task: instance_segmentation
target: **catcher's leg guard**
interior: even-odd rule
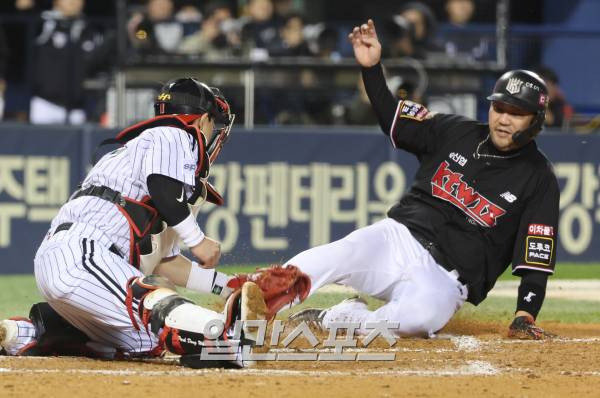
[[[160,344],[172,352],[180,355],[201,354],[206,344],[205,340],[222,341],[227,339],[232,327],[236,320],[242,318],[242,313],[255,319],[264,319],[265,307],[262,314],[263,318],[258,318],[260,311],[253,310],[262,302],[260,294],[255,301],[259,303],[250,305],[249,300],[242,300],[243,290],[233,295],[228,299],[223,313],[219,313],[197,306],[191,301],[180,296],[172,289],[164,279],[154,276],[135,278],[129,282],[127,305],[134,326],[138,327],[133,314],[136,300],[137,302],[139,318],[145,327],[158,336]],[[256,291],[260,291],[256,286]]]

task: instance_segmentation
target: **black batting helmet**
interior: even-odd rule
[[[184,114],[196,114],[201,115],[207,113],[218,123],[229,123],[229,121],[220,108],[213,90],[205,84],[193,78],[178,78],[167,82],[162,88],[156,98],[154,105],[155,115]]]
[[[541,131],[545,117],[546,110],[548,102],[548,90],[546,84],[540,76],[533,72],[526,70],[513,70],[505,73],[497,80],[491,95],[487,97],[488,100],[506,103],[535,114],[535,117],[530,127],[513,135],[513,141],[518,144],[521,145],[527,142]]]

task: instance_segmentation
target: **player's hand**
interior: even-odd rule
[[[198,244],[190,248],[193,255],[198,259],[199,265],[203,268],[215,268],[217,265],[220,258],[221,252],[220,247],[220,243],[210,238],[206,237]]]
[[[543,329],[535,325],[535,321],[531,315],[521,315],[515,317],[513,321],[509,327],[508,337],[512,338],[521,339],[528,339],[539,340],[548,338],[557,337],[555,335],[544,331]]]
[[[355,57],[359,64],[364,67],[370,67],[375,65],[381,60],[381,45],[378,39],[374,23],[370,18],[365,25],[363,24],[359,27],[355,27],[348,37],[353,47]]]

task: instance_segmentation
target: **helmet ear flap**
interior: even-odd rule
[[[516,132],[512,137],[512,141],[519,147],[526,145],[530,140],[534,138],[542,131],[545,118],[545,111],[541,111],[537,112],[530,126],[523,130]]]

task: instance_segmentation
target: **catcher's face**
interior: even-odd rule
[[[517,148],[512,139],[513,134],[519,131],[524,130],[531,125],[534,118],[533,114],[518,107],[501,102],[492,101],[489,111],[489,125],[491,141],[498,150],[503,151],[509,151]]]
[[[210,142],[213,135],[214,123],[213,119],[206,113],[202,115],[202,116],[195,120],[193,124],[201,131],[205,138],[206,142]]]

